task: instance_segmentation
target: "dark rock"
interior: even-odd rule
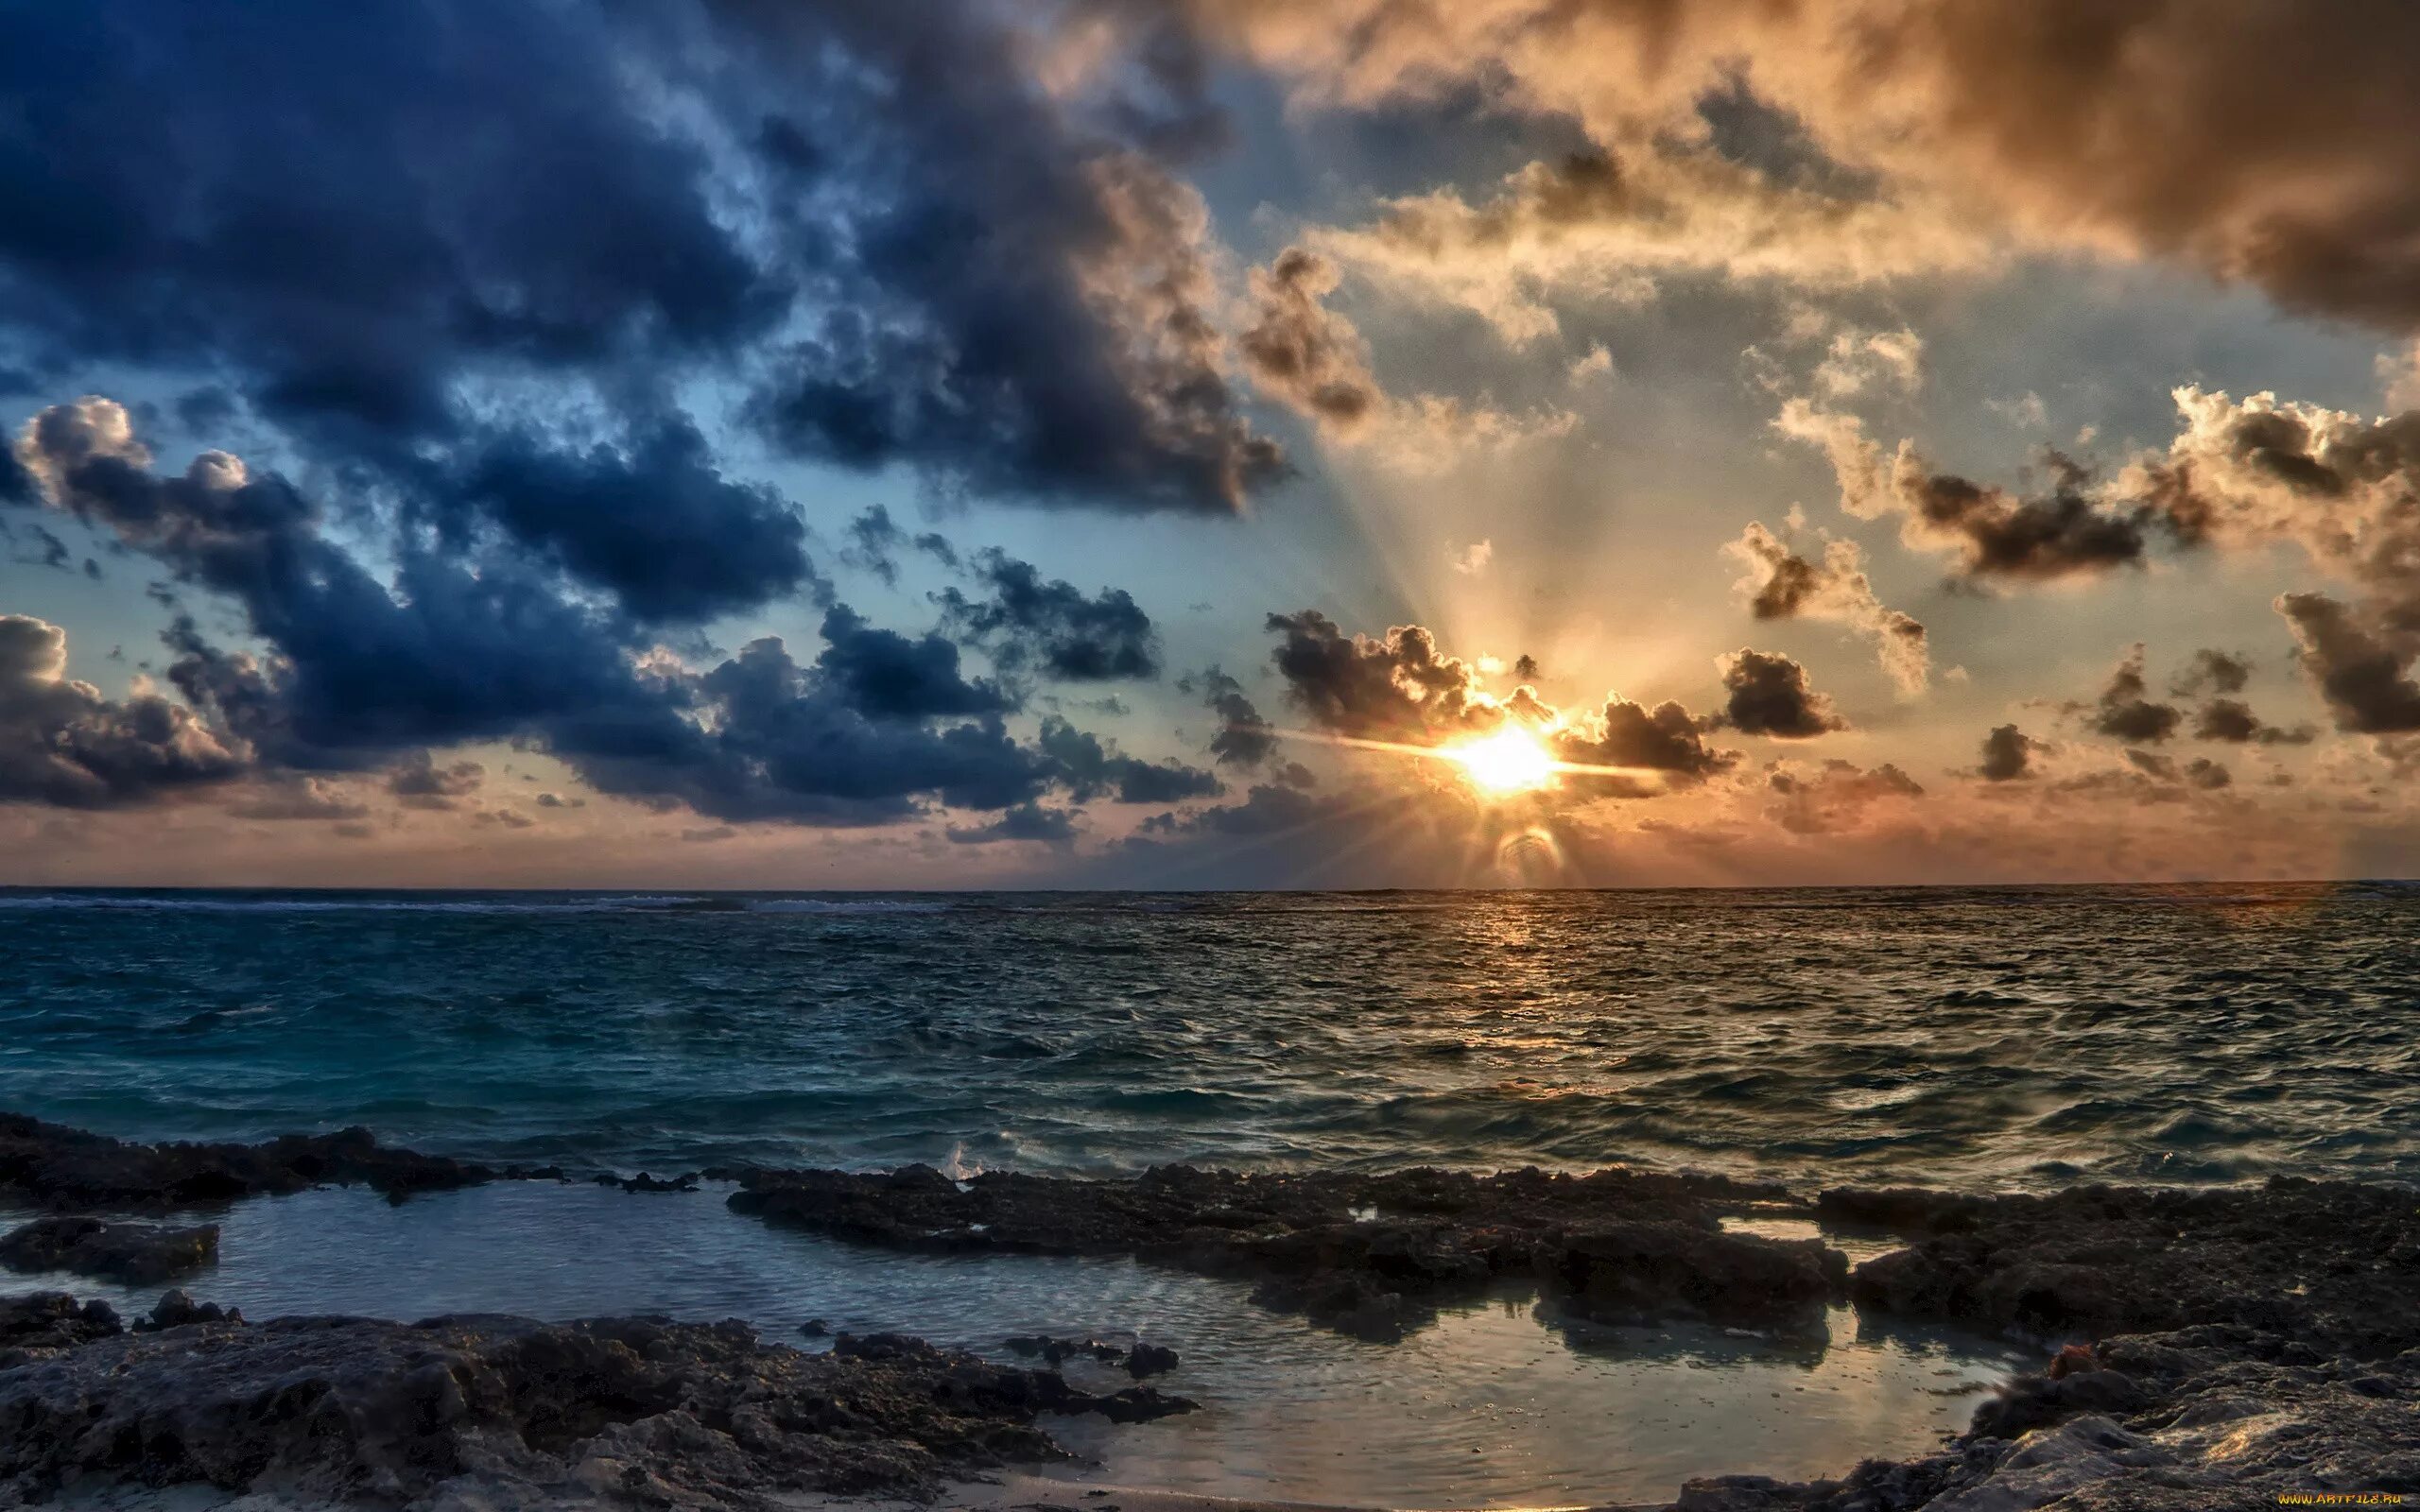
[[[2100,1370],[2102,1366],[2089,1347],[2070,1344],[2062,1348],[2052,1361],[2047,1372],[2050,1379],[2058,1380],[2082,1371]]]
[[[668,1178],[656,1178],[645,1170],[631,1177],[621,1177],[608,1174],[597,1177],[597,1184],[618,1187],[623,1192],[632,1194],[684,1194],[698,1192],[699,1173],[693,1172]]]
[[[134,1332],[151,1332],[197,1324],[213,1323],[242,1324],[244,1320],[240,1310],[224,1308],[215,1303],[197,1303],[189,1294],[180,1288],[164,1293],[146,1319],[137,1320],[133,1327]]]
[[[2148,1396],[2130,1376],[2113,1369],[2098,1369],[2061,1377],[2030,1376],[2012,1383],[1994,1399],[1979,1405],[1968,1430],[1977,1436],[2017,1438],[2029,1432],[2091,1412],[2123,1418],[2149,1405]]]
[[[802,1324],[799,1331],[803,1336],[810,1338],[822,1338],[830,1335],[831,1331],[827,1321],[816,1317]]]
[[[684,1325],[622,1318],[553,1326],[518,1318],[459,1317],[408,1325],[343,1318],[283,1318],[247,1327],[206,1323],[164,1334],[102,1337],[0,1373],[0,1505],[48,1499],[66,1483],[199,1484],[316,1502],[512,1504],[629,1502],[661,1507],[761,1509],[789,1492],[931,1496],[948,1477],[1066,1456],[1033,1422],[1038,1412],[1089,1411],[1137,1422],[1192,1406],[1143,1387],[1098,1398],[1074,1389],[1055,1374],[1009,1368],[897,1336],[840,1337],[828,1356],[761,1345],[743,1324]],[[49,1303],[43,1327],[76,1331],[76,1318]]]
[[[1152,1421],[1166,1417],[1192,1412],[1198,1409],[1198,1404],[1188,1399],[1166,1395],[1151,1386],[1136,1386],[1096,1399],[1090,1410],[1097,1411],[1113,1423],[1125,1424]]]
[[[1830,1227],[1876,1230],[1910,1235],[1953,1231],[1970,1227],[1983,1200],[1968,1195],[1913,1188],[1832,1189],[1819,1193],[1814,1204],[1817,1220]]]
[[[1785,1483],[1767,1476],[1743,1474],[1696,1479],[1685,1483],[1671,1512],[1790,1512],[1809,1505],[1813,1499],[1838,1489],[1835,1482]]]
[[[1080,1339],[1060,1338],[1047,1335],[1020,1335],[1003,1340],[1003,1347],[1023,1357],[1039,1357],[1054,1367],[1068,1359],[1086,1354],[1100,1362],[1114,1364],[1123,1362],[1127,1352],[1115,1345],[1091,1338]]]
[[[1179,1353],[1172,1349],[1138,1341],[1128,1356],[1126,1367],[1132,1378],[1139,1380],[1176,1369],[1181,1362]]]
[[[106,1303],[95,1299],[79,1304],[67,1293],[44,1292],[0,1298],[0,1369],[6,1369],[48,1353],[120,1333],[122,1325],[116,1312]]]
[[[1126,1180],[1089,1180],[988,1172],[959,1183],[920,1165],[873,1176],[831,1171],[725,1172],[742,1184],[729,1205],[771,1223],[856,1242],[923,1252],[1124,1255],[1177,1269],[1259,1280],[1261,1301],[1364,1338],[1396,1338],[1431,1317],[1439,1301],[1475,1297],[1497,1276],[1530,1277],[1540,1251],[1569,1235],[1623,1221],[1670,1221],[1714,1229],[1720,1215],[1787,1202],[1783,1190],[1708,1177],[1616,1170],[1578,1177],[1524,1170],[1484,1177],[1426,1168],[1379,1176],[1341,1172],[1263,1176],[1167,1165]]]
[[[1940,1233],[1856,1267],[1850,1290],[1859,1307],[2054,1339],[2163,1332],[2201,1324],[2236,1324],[2301,1343],[2316,1351],[2371,1358],[2420,1346],[2420,1201],[2395,1188],[2277,1178],[2259,1189],[2178,1190],[2083,1187],[2049,1195],[1968,1198],[1959,1231]]]
[[[111,1222],[85,1216],[55,1216],[36,1219],[0,1237],[0,1264],[20,1272],[62,1271],[136,1285],[157,1284],[216,1263],[219,1231],[216,1225],[178,1228]]]
[[[1564,1239],[1542,1255],[1537,1268],[1557,1288],[1565,1310],[1601,1324],[1641,1324],[1675,1314],[1737,1325],[1794,1329],[1820,1326],[1824,1308],[1845,1268],[1845,1259],[1814,1240],[1779,1241],[1674,1222],[1640,1222],[1611,1225]]]
[[[561,1178],[557,1167],[495,1169],[380,1145],[369,1130],[357,1127],[318,1136],[286,1135],[262,1143],[133,1143],[13,1114],[0,1113],[0,1192],[61,1211],[105,1207],[177,1208],[219,1203],[250,1195],[289,1193],[322,1184],[361,1184],[400,1201],[413,1193],[454,1189],[502,1178]]]

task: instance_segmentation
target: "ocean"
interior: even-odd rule
[[[1915,1181],[1999,1190],[2107,1180],[2231,1183],[2281,1174],[2408,1177],[2420,1174],[2420,1057],[2403,1017],[2420,992],[2420,885],[2300,885],[1471,894],[964,895],[0,891],[0,1106],[121,1136],[244,1138],[367,1124],[390,1143],[480,1159],[663,1171],[734,1162],[1104,1174],[1171,1160],[1240,1166],[1592,1168],[1619,1161],[1718,1170],[1806,1185]]]
[[[365,1124],[389,1143],[475,1159],[666,1175],[733,1162],[1110,1174],[1174,1160],[1254,1167],[1695,1167],[1789,1182],[2027,1190],[2092,1179],[2220,1184],[2280,1175],[2420,1177],[2419,1063],[2407,1021],[2420,971],[2420,887],[2258,886],[1923,890],[1167,896],[0,891],[0,1107],[130,1138],[257,1138]],[[1052,1430],[1094,1462],[1061,1472],[1077,1481],[1409,1508],[1663,1501],[1689,1475],[1745,1471],[1799,1479],[1931,1449],[2012,1373],[2039,1365],[2043,1343],[1907,1327],[1836,1306],[1816,1339],[1700,1327],[1575,1328],[1519,1288],[1453,1307],[1401,1344],[1367,1344],[1253,1304],[1250,1284],[1115,1261],[895,1255],[772,1228],[731,1211],[712,1179],[695,1193],[632,1194],[585,1182],[507,1182],[390,1204],[365,1190],[308,1192],[225,1209],[221,1263],[189,1286],[256,1317],[294,1313],[733,1315],[807,1349],[798,1325],[910,1332],[1009,1361],[1009,1334],[1130,1332],[1177,1347],[1185,1362],[1165,1383],[1204,1410],[1147,1426],[1067,1420]],[[64,1276],[0,1276],[0,1294],[54,1286],[142,1311],[150,1294]],[[1856,1260],[1888,1246],[1826,1232]]]

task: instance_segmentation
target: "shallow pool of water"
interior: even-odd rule
[[[1202,1403],[1192,1416],[1122,1428],[1087,1418],[1051,1425],[1063,1442],[1098,1461],[1067,1476],[1212,1494],[1425,1507],[1666,1500],[1691,1475],[1751,1471],[1794,1478],[1842,1471],[1864,1456],[1919,1453],[1964,1424],[1979,1399],[2031,1356],[1997,1343],[1943,1332],[1888,1329],[1838,1309],[1821,1339],[1780,1341],[1702,1328],[1571,1331],[1541,1321],[1525,1289],[1457,1308],[1398,1346],[1352,1341],[1252,1305],[1247,1285],[1104,1260],[906,1257],[772,1228],[727,1211],[720,1188],[684,1194],[631,1194],[597,1186],[503,1183],[392,1205],[367,1191],[325,1190],[240,1204],[222,1213],[222,1263],[187,1284],[197,1297],[239,1306],[251,1317],[321,1312],[407,1318],[459,1312],[513,1313],[552,1319],[647,1312],[692,1320],[745,1317],[769,1339],[812,1347],[798,1325],[818,1317],[838,1331],[901,1331],[1013,1362],[1000,1342],[1010,1334],[1131,1332],[1179,1349],[1184,1363],[1157,1384]],[[66,1277],[0,1275],[0,1294],[50,1287],[107,1297],[132,1315],[157,1297]],[[1102,1388],[1124,1381],[1087,1364],[1069,1366],[1070,1378]]]

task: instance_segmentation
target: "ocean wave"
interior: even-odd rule
[[[2420,1127],[2394,1115],[2420,1093],[2420,1060],[2390,1010],[2420,970],[2420,892],[2238,886],[2216,889],[1938,889],[1914,912],[1904,891],[1194,898],[625,889],[545,894],[12,891],[0,907],[52,912],[0,923],[0,1106],[123,1134],[250,1137],[364,1123],[421,1147],[475,1159],[688,1168],[742,1160],[868,1165],[961,1158],[1030,1170],[1130,1170],[1168,1160],[1249,1166],[1703,1166],[1801,1183],[2043,1185],[2067,1173],[2212,1181],[2358,1168],[2420,1178]],[[2256,893],[2301,901],[2249,926],[2233,910]]]

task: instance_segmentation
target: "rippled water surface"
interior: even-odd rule
[[[127,1135],[246,1136],[365,1123],[393,1142],[473,1156],[672,1168],[733,1160],[875,1166],[910,1160],[1092,1173],[1176,1159],[1246,1165],[1594,1165],[1623,1160],[1756,1173],[1809,1186],[1850,1179],[2016,1186],[2092,1177],[2227,1182],[2276,1172],[2420,1176],[2413,983],[2420,980],[2420,890],[2389,885],[1626,893],[906,897],[0,892],[0,1105]]]

